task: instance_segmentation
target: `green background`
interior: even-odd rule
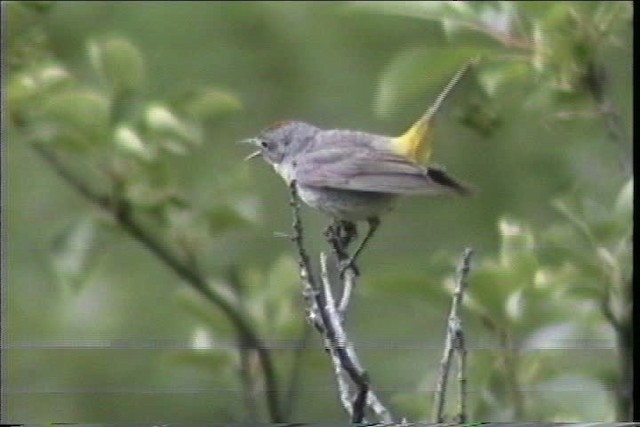
[[[432,51],[444,56],[452,48],[490,49],[496,41],[473,32],[451,42],[439,22],[368,11],[353,4],[320,2],[56,2],[42,22],[53,53],[78,79],[94,84],[96,79],[87,57],[87,40],[111,36],[124,37],[140,49],[145,61],[144,97],[162,99],[192,88],[212,86],[235,94],[243,110],[205,123],[203,143],[187,155],[168,158],[165,171],[182,196],[198,208],[222,202],[242,207],[253,220],[249,226],[225,232],[208,242],[200,255],[200,267],[215,280],[223,281],[229,264],[239,266],[252,296],[285,276],[295,309],[285,317],[286,331],[269,326],[269,314],[259,329],[271,342],[282,385],[286,382],[304,322],[290,242],[273,234],[289,231],[291,221],[286,186],[262,161],[242,163],[248,148],[234,142],[254,135],[277,119],[300,119],[324,128],[350,128],[390,135],[400,134],[427,108],[451,74],[446,71],[414,70],[426,83],[416,86],[381,114],[381,88],[398,55]],[[222,422],[250,420],[243,403],[233,351],[189,349],[195,333],[209,334],[218,346],[234,345],[234,337],[218,312],[215,324],[206,324],[179,300],[187,287],[137,243],[120,232],[107,232],[93,248],[86,277],[73,290],[59,284],[53,262],[57,240],[70,228],[103,214],[68,188],[11,127],[4,148],[4,352],[3,422]],[[550,201],[559,196],[578,193],[609,207],[626,179],[619,169],[620,148],[609,141],[601,120],[590,116],[575,120],[553,120],[556,99],[538,109],[524,101],[542,83],[528,80],[488,98],[474,77],[455,93],[437,127],[434,161],[476,189],[473,198],[406,199],[384,219],[379,232],[359,263],[363,273],[348,318],[348,328],[376,389],[398,417],[427,418],[450,304],[442,280],[452,275],[464,247],[473,247],[478,266],[498,256],[503,242],[497,223],[505,216],[519,219],[537,233],[562,220]],[[521,383],[530,406],[526,417],[562,421],[611,419],[613,403],[606,387],[585,373],[615,359],[613,332],[596,313],[583,334],[562,335],[578,344],[526,350],[521,356],[553,365],[547,383],[529,386],[524,378]],[[304,351],[302,374],[290,419],[300,421],[345,421],[329,362],[314,331]],[[609,96],[621,115],[625,130],[631,128],[632,25],[619,29],[619,44],[598,53],[598,61],[607,66]],[[489,386],[485,377],[499,351],[499,341],[478,315],[464,314],[470,353],[470,400],[475,403]],[[312,253],[320,251],[326,218],[306,208],[302,212]],[[496,116],[495,125],[486,136],[462,120],[478,105]],[[498,399],[490,409],[472,406],[471,415],[509,421],[513,413]],[[553,245],[539,244],[531,252],[545,258]],[[561,311],[570,318],[575,302],[567,298]],[[563,402],[559,409],[543,409],[548,401]],[[526,313],[539,321],[543,311]],[[269,420],[260,406],[258,419]],[[580,246],[582,242],[569,240],[565,244]]]

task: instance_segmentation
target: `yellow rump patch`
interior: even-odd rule
[[[394,151],[403,156],[409,158],[415,162],[423,164],[429,161],[432,151],[433,137],[430,132],[431,126],[431,122],[430,118],[424,117],[419,120],[401,136],[394,138],[392,144]]]

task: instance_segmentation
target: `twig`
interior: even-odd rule
[[[584,83],[587,90],[594,100],[596,104],[598,111],[603,120],[605,129],[610,140],[621,150],[619,156],[620,162],[625,173],[630,176],[633,172],[633,165],[630,161],[631,157],[629,151],[631,144],[625,134],[621,117],[607,93],[607,76],[603,66],[599,66],[595,61],[591,61],[586,64],[586,71],[584,77]]]
[[[342,284],[342,295],[337,310],[343,321],[355,286],[355,281],[358,274],[356,267],[352,264],[342,271],[342,265],[349,261],[350,257],[346,251],[350,241],[355,237],[355,228],[351,229],[346,222],[334,221],[334,223],[330,224],[325,233],[328,242],[331,247],[336,258],[336,264]],[[355,227],[352,223],[350,227]]]
[[[601,312],[614,330],[616,339],[616,347],[618,350],[618,362],[620,371],[618,383],[614,391],[615,397],[615,412],[616,420],[621,421],[631,420],[633,416],[633,337],[633,327],[631,320],[630,309],[625,309],[625,312],[618,316],[614,313],[611,303],[611,286],[608,286],[602,298],[600,305]],[[627,293],[631,294],[633,282],[629,281],[624,284]],[[633,299],[632,295],[623,296],[632,302]]]
[[[242,392],[244,403],[246,417],[246,421],[253,423],[257,423],[258,419],[257,410],[256,391],[253,377],[251,373],[251,357],[250,346],[246,344],[245,339],[240,335],[237,340],[239,356],[239,374],[242,387]]]
[[[458,416],[457,423],[462,424],[466,423],[467,419],[466,401],[467,395],[467,383],[466,372],[467,352],[465,343],[465,339],[462,328],[460,328],[456,338],[457,344],[456,346],[458,354],[458,390],[459,394],[458,399]]]
[[[256,423],[258,420],[255,382],[251,370],[251,347],[247,345],[246,338],[240,335],[237,338],[237,349],[239,356],[239,364],[238,371],[242,388],[242,392],[246,414],[246,421]],[[232,265],[228,270],[227,276],[228,282],[237,298],[239,310],[246,310],[244,288],[235,265]],[[194,254],[188,250],[189,259],[187,260],[193,268],[198,272],[197,263]]]
[[[441,361],[433,408],[433,421],[437,423],[444,423],[444,410],[448,376],[451,366],[451,360],[455,351],[459,356],[458,374],[459,388],[459,411],[458,418],[462,423],[466,418],[466,372],[463,371],[466,367],[466,350],[464,346],[464,336],[459,313],[465,291],[468,285],[468,276],[470,268],[470,262],[473,251],[469,248],[466,248],[463,254],[462,260],[458,269],[456,285],[454,292],[450,313],[448,319],[444,353]]]
[[[350,414],[352,423],[360,423],[364,421],[365,408],[369,407],[382,422],[392,422],[390,414],[370,389],[368,375],[359,362],[353,346],[349,341],[342,325],[342,318],[338,312],[329,281],[325,252],[320,254],[321,278],[321,284],[317,283],[312,273],[310,260],[304,248],[303,231],[299,213],[299,205],[296,184],[293,180],[290,185],[290,203],[293,209],[293,229],[294,233],[291,239],[295,243],[299,257],[300,274],[303,285],[303,294],[307,303],[307,310],[310,321],[322,335],[333,364],[339,388],[341,401],[346,411]],[[352,401],[348,378],[357,387],[356,396]]]
[[[348,268],[344,271],[343,280],[342,278],[343,288],[342,295],[337,310],[343,322],[344,320],[345,314],[348,308],[350,301],[353,289],[355,288],[355,281],[357,276],[353,268]]]
[[[35,143],[31,146],[53,169],[61,178],[82,196],[102,209],[112,213],[120,226],[132,237],[143,245],[164,264],[172,270],[203,297],[221,309],[237,330],[240,337],[244,338],[249,346],[255,350],[262,368],[265,383],[267,404],[272,422],[284,422],[280,410],[280,405],[277,393],[278,388],[274,367],[269,350],[258,336],[249,322],[237,308],[218,291],[214,288],[210,287],[204,278],[181,261],[171,250],[158,240],[134,218],[131,207],[126,200],[114,200],[99,193],[73,174],[60,160],[54,153],[40,144]]]
[[[311,335],[311,329],[309,324],[305,322],[303,326],[302,336],[298,339],[297,346],[294,353],[291,370],[287,387],[287,391],[283,402],[284,406],[283,412],[285,419],[290,419],[295,406],[296,400],[299,395],[298,390],[299,389],[305,351],[308,345]]]
[[[317,298],[321,316],[327,332],[326,338],[335,366],[345,371],[357,387],[357,394],[352,404],[347,391],[346,400],[343,395],[343,404],[352,417],[352,422],[357,423],[363,422],[366,399],[369,389],[369,382],[368,375],[358,361],[357,356],[342,327],[342,319],[337,311],[329,280],[325,253],[321,253],[320,258],[322,286]],[[341,387],[344,392],[347,387]],[[342,376],[338,375],[339,381]]]
[[[300,220],[300,207],[297,194],[296,182],[292,181],[289,186],[290,190],[290,203],[293,213],[293,221],[292,225],[293,233],[290,237],[297,249],[299,260],[299,274],[302,282],[303,288],[302,294],[306,302],[307,316],[308,321],[322,334],[324,334],[324,325],[319,315],[319,308],[316,299],[319,289],[313,278],[311,267],[310,259],[304,247],[302,224]]]

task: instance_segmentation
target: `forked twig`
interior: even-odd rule
[[[293,229],[294,233],[291,237],[298,251],[300,272],[309,320],[322,335],[333,365],[337,380],[342,404],[350,415],[352,423],[361,423],[365,421],[365,411],[368,407],[382,422],[393,422],[389,412],[370,389],[368,375],[359,362],[353,345],[349,340],[342,326],[342,317],[332,292],[327,267],[327,256],[324,252],[320,254],[320,263],[321,271],[319,284],[312,273],[310,259],[304,247],[303,228],[300,220],[298,195],[295,180],[290,185],[291,205],[293,209]],[[355,393],[351,392],[350,382],[356,387]]]
[[[463,423],[467,419],[466,410],[466,350],[464,341],[464,337],[459,310],[462,303],[463,297],[468,285],[468,276],[470,269],[470,262],[473,251],[469,248],[466,248],[463,254],[462,260],[458,270],[456,284],[453,295],[452,304],[448,320],[445,347],[440,366],[440,370],[436,389],[433,410],[433,421],[437,423],[444,423],[444,409],[448,377],[451,367],[451,362],[454,352],[458,354],[459,361],[458,368],[459,395],[458,418],[458,422]]]

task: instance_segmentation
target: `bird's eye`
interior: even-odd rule
[[[261,147],[265,149],[269,148],[269,144],[268,142],[263,140],[263,141],[260,142]]]

